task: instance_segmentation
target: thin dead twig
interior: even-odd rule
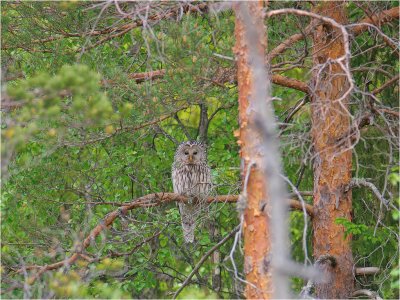
[[[203,256],[196,265],[195,267],[182,284],[180,288],[177,290],[173,296],[173,299],[177,299],[176,298],[185,287],[186,286],[190,283],[191,279],[200,268],[206,260],[212,253],[218,249],[237,232],[239,231],[240,227],[240,225],[236,227],[227,235],[219,242],[203,255]]]
[[[370,188],[377,198],[384,204],[386,208],[388,208],[390,204],[390,201],[384,198],[384,197],[379,191],[377,187],[372,183],[364,179],[360,178],[353,178],[347,188],[347,190],[352,188],[355,187],[361,187],[361,186]]]

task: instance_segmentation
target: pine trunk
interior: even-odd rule
[[[343,38],[339,30],[327,24],[317,26],[313,36],[313,62],[314,66],[313,83],[313,91],[311,108],[312,116],[312,136],[314,152],[313,166],[314,170],[314,190],[313,247],[315,261],[325,255],[329,255],[336,259],[336,265],[326,263],[323,268],[329,278],[328,282],[316,284],[316,297],[321,299],[338,298],[348,298],[351,294],[354,285],[352,252],[351,247],[351,236],[345,237],[345,230],[343,226],[336,223],[337,218],[344,218],[351,221],[352,199],[351,191],[346,192],[346,187],[351,181],[352,153],[349,148],[339,147],[337,141],[344,133],[348,132],[350,125],[350,116],[348,110],[348,98],[337,102],[348,88],[348,81],[340,65],[332,60],[344,56]],[[313,12],[332,18],[341,24],[346,24],[345,2],[329,2],[318,2]]]

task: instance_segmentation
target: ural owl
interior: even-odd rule
[[[192,243],[194,240],[194,234],[197,217],[208,196],[211,189],[211,174],[209,166],[207,164],[207,157],[206,148],[202,143],[195,141],[186,141],[179,145],[175,153],[174,162],[172,168],[172,175],[173,189],[175,193],[190,197],[188,203],[178,203],[181,216],[184,240],[188,243]],[[193,198],[197,198],[197,202],[195,203]]]

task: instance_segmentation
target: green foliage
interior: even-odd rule
[[[170,176],[175,146],[168,135],[179,141],[197,138],[201,104],[207,106],[209,117],[213,116],[208,128],[208,157],[217,194],[238,194],[241,189],[239,148],[233,133],[238,129],[237,86],[233,80],[217,85],[212,79],[223,75],[234,66],[232,61],[218,58],[215,54],[233,57],[234,35],[234,15],[229,10],[218,15],[183,14],[178,22],[174,19],[159,20],[147,28],[139,27],[109,39],[117,30],[107,34],[90,35],[91,29],[103,32],[131,22],[129,18],[121,18],[114,5],[105,8],[91,2],[2,2],[2,63],[6,79],[4,92],[15,107],[2,112],[2,164],[7,166],[2,183],[1,217],[2,287],[7,298],[168,298],[177,290],[203,254],[238,224],[236,206],[229,204],[213,204],[196,230],[197,244],[192,248],[183,243],[179,212],[175,204],[135,209],[122,216],[98,237],[83,253],[87,259],[80,259],[73,265],[49,272],[36,281],[26,296],[22,288],[12,289],[14,281],[25,283],[24,274],[15,274],[15,268],[30,265],[45,265],[68,258],[92,229],[120,204],[153,192],[172,191]],[[354,221],[337,220],[353,238],[354,256],[361,266],[383,266],[387,269],[379,275],[362,283],[380,291],[384,297],[398,297],[399,275],[396,264],[399,211],[392,208],[389,213],[380,215],[380,204],[368,190],[356,189],[353,193]],[[373,127],[362,136],[366,139],[355,146],[354,176],[373,179],[381,190],[387,185],[385,197],[391,194],[396,198],[400,180],[397,153],[388,142],[381,140],[382,131]],[[281,134],[281,145],[285,175],[303,191],[310,191],[313,187],[310,148],[310,106],[304,106]],[[216,266],[209,259],[204,263],[190,285],[178,297],[205,299],[241,297],[240,284],[234,277],[229,257],[232,246],[231,240],[219,248],[222,286],[219,294],[212,291],[212,275]],[[284,19],[274,18],[268,19],[268,48],[272,49],[281,43],[285,37],[298,32],[308,24],[308,19],[289,16]],[[288,68],[282,75],[307,82],[311,75],[308,67],[291,67],[291,62],[310,44],[310,39],[298,42],[271,62],[277,67]],[[305,95],[301,92],[274,85],[273,94],[282,101],[273,101],[278,122],[284,122],[290,108]],[[299,262],[304,263],[303,235],[304,220],[302,212],[291,212],[290,223],[292,257]],[[385,49],[376,49],[352,58],[352,67],[367,65],[372,61],[393,68],[394,54]],[[386,79],[381,73],[354,73],[355,82],[359,84],[369,80],[379,87]],[[131,74],[165,69],[163,79],[135,82]],[[394,87],[378,97],[383,104],[395,107],[398,103]],[[362,51],[376,44],[374,39],[365,39],[367,32],[353,42]],[[273,8],[300,6],[306,10],[311,5],[307,2],[270,2]],[[350,109],[354,116],[359,114],[368,100],[353,98]],[[353,2],[348,7],[350,21],[356,20],[365,14]],[[243,257],[239,249],[234,255],[238,271],[243,270]],[[214,221],[220,233],[214,239],[210,236],[208,228]],[[311,259],[311,227],[309,219],[306,245]],[[302,279],[294,278],[292,286],[297,293],[304,284]],[[392,37],[396,30],[388,25],[382,29]],[[129,11],[131,3],[121,3],[121,10]],[[304,66],[311,66],[311,57],[305,56]],[[381,119],[376,119],[377,128],[386,126]],[[130,253],[117,258],[114,253]],[[382,222],[377,225],[377,215]]]

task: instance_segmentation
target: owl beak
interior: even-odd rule
[[[189,155],[189,161],[190,163],[193,162],[193,156],[191,155]]]

